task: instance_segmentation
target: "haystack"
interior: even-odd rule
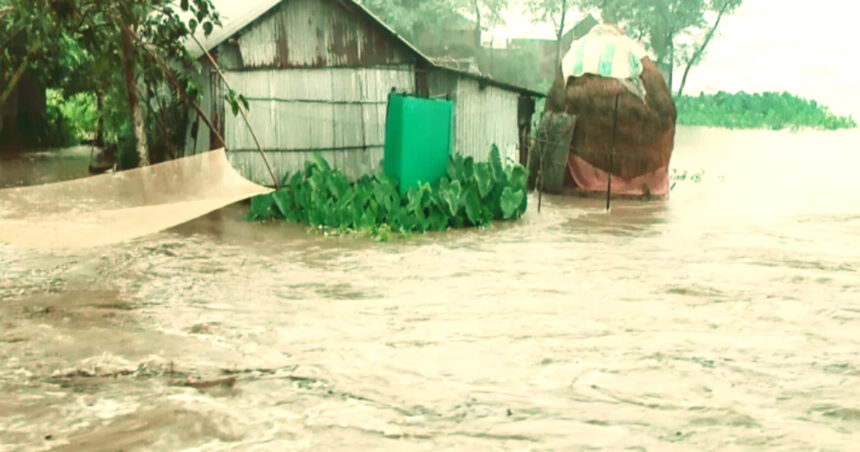
[[[568,163],[573,182],[578,188],[586,190],[606,190],[605,180],[610,172],[613,176],[613,193],[641,195],[664,195],[668,193],[668,166],[673,148],[676,119],[676,108],[668,87],[661,74],[638,43],[625,36],[621,30],[612,25],[601,25],[573,44],[564,61],[547,99],[547,111],[577,115]],[[615,153],[610,157],[613,146],[613,132],[616,96],[618,101]]]

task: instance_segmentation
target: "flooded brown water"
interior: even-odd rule
[[[678,181],[668,202],[616,202],[608,215],[599,200],[544,197],[541,214],[532,205],[524,220],[483,230],[458,231],[377,242],[359,237],[324,238],[297,225],[244,223],[242,206],[231,207],[183,226],[128,244],[73,253],[45,254],[0,246],[0,450],[577,450],[594,448],[616,450],[855,450],[860,441],[860,149],[860,132],[738,132],[688,128],[679,130],[673,168],[702,176],[700,181]],[[0,187],[82,176],[86,170],[86,149],[0,160]]]

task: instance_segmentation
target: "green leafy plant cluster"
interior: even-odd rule
[[[435,187],[427,183],[410,189],[401,195],[395,182],[383,174],[363,178],[352,184],[342,172],[335,170],[318,154],[307,161],[304,170],[284,178],[282,188],[275,192],[253,198],[247,217],[251,222],[278,219],[301,223],[331,231],[361,231],[387,237],[388,231],[403,233],[442,231],[450,228],[489,226],[493,220],[512,220],[523,215],[527,207],[526,185],[528,173],[520,164],[504,165],[498,150],[494,145],[488,162],[476,162],[470,157],[454,156],[449,159],[446,174]]]
[[[857,123],[850,117],[843,117],[835,115],[824,106],[813,100],[804,99],[785,92],[781,93],[770,92],[750,94],[743,92],[733,93],[720,92],[712,95],[682,96],[676,98],[679,124],[732,128],[764,128],[776,130],[791,128],[812,128],[832,130],[857,127]]]
[[[74,144],[85,140],[94,138],[96,131],[97,112],[95,94],[82,92],[66,98],[61,90],[55,89],[46,89],[46,107],[48,127],[49,130],[45,133],[48,145],[63,146]]]

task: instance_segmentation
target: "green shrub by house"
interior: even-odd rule
[[[526,184],[528,175],[526,169],[518,164],[506,165],[502,163],[498,149],[494,146],[490,154],[490,162],[476,162],[470,157],[454,156],[449,159],[446,174],[436,186],[425,183],[409,190],[401,196],[394,181],[382,174],[371,177],[366,176],[352,184],[342,172],[335,170],[318,154],[307,162],[304,170],[284,178],[281,189],[273,193],[252,198],[247,218],[252,221],[279,219],[301,223],[331,231],[363,231],[379,235],[389,230],[402,233],[440,231],[451,228],[488,226],[494,220],[509,220],[519,218],[527,208]]]

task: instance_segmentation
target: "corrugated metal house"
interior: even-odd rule
[[[243,14],[227,22],[202,43],[216,59],[234,90],[246,96],[249,102],[251,122],[278,176],[303,168],[304,160],[317,151],[335,166],[354,178],[380,171],[384,148],[387,97],[392,90],[430,97],[448,97],[455,102],[454,151],[484,161],[492,144],[498,145],[504,157],[519,160],[527,144],[535,99],[543,94],[496,81],[482,76],[440,66],[398,35],[360,4],[352,0],[261,0]],[[221,131],[232,163],[246,176],[257,182],[271,184],[271,179],[242,118],[233,115],[224,99],[226,88],[200,51],[196,50],[208,72],[201,76],[200,84],[204,95],[201,105]],[[189,155],[221,145],[201,120],[192,125],[187,150]]]

